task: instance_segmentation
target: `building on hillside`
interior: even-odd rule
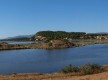
[[[47,37],[39,36],[35,36],[35,40],[45,40],[46,38]]]
[[[108,36],[96,36],[96,39],[101,39],[99,40],[104,39],[108,39]]]

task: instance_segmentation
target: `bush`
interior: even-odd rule
[[[82,74],[86,74],[84,75],[89,74],[98,73],[102,71],[102,67],[100,65],[96,64],[85,64],[85,65],[80,67],[80,73]]]
[[[70,65],[63,68],[60,72],[66,73],[70,73],[75,72],[76,74],[76,72],[80,73],[84,75],[96,73],[99,73],[103,71],[102,66],[101,66],[97,64],[86,64],[80,67],[78,67]]]
[[[65,73],[78,72],[79,72],[79,68],[75,66],[70,65],[68,66],[67,66],[60,71],[64,73]]]

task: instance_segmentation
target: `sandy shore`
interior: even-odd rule
[[[101,73],[88,75],[81,75],[77,73],[72,73],[66,74],[60,73],[46,74],[40,74],[36,73],[32,74],[33,73],[29,74],[18,74],[4,75],[0,75],[0,80],[108,80],[108,66],[103,66],[105,71]]]
[[[73,74],[42,74],[44,75],[38,74],[18,74],[14,75],[16,74],[10,75],[0,75],[0,80],[108,80],[108,72],[103,72],[101,73],[89,75],[79,76],[73,76]]]

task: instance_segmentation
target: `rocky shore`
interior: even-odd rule
[[[74,43],[61,41],[62,40],[53,40],[49,42],[39,43],[25,44],[9,44],[5,42],[0,42],[0,50],[8,50],[21,49],[37,49],[35,48],[44,49],[55,49],[64,48],[75,47],[76,45]]]
[[[25,45],[19,44],[9,44],[5,42],[0,42],[0,50],[7,50],[20,49],[27,49]]]

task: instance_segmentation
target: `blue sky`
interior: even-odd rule
[[[108,32],[108,0],[0,0],[0,38],[4,38],[14,36],[20,35],[24,35],[33,34],[39,31],[46,30],[61,30],[66,31],[85,32]]]

